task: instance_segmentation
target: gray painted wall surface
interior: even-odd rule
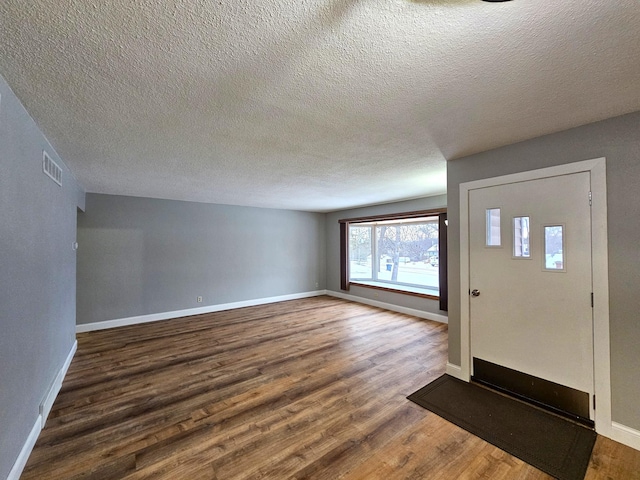
[[[622,116],[452,161],[448,163],[449,275],[449,361],[460,366],[460,300],[459,183],[606,156],[607,168],[608,235],[612,404],[612,420],[640,431],[640,409],[637,404],[640,394],[640,296],[637,291],[640,283],[640,204],[640,112]]]
[[[83,195],[72,176],[4,80],[0,76],[0,163],[2,170],[0,177],[0,464],[0,479],[8,475],[39,413],[39,406],[73,346],[75,335],[76,255],[72,248],[76,232],[76,205]],[[42,149],[63,168],[63,187],[58,186],[42,172]]]
[[[326,215],[327,249],[327,289],[338,292],[342,292],[340,288],[340,253],[339,220],[342,219],[387,214],[442,208],[447,206],[447,195],[428,197],[407,201],[333,212]],[[347,294],[368,299],[446,316],[448,312],[440,311],[438,301],[407,295],[355,286],[351,287]]]
[[[82,324],[290,294],[324,289],[325,267],[324,214],[107,195],[87,194],[85,213],[78,213],[78,323]],[[203,297],[203,303],[196,303],[197,295]]]

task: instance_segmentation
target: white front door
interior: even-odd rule
[[[471,357],[502,366],[589,394],[589,418],[593,419],[594,367],[593,344],[591,221],[590,192],[590,172],[576,173],[469,190],[469,320]]]

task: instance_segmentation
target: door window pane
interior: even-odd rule
[[[544,231],[545,269],[550,270],[565,270],[564,259],[564,246],[563,225],[553,225],[551,226],[545,226]]]
[[[519,258],[530,258],[530,242],[529,219],[528,215],[521,217],[515,217],[513,221],[513,256]]]
[[[500,208],[495,208],[491,209],[486,209],[486,246],[501,246],[500,218]]]

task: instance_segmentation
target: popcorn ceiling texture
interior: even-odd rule
[[[33,0],[2,0],[0,7],[0,71],[84,187],[91,192],[315,211],[324,211],[444,193],[446,160],[640,109],[640,11],[638,0],[545,0],[490,3],[473,0]]]

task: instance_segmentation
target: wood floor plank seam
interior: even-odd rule
[[[412,403],[404,397],[443,374],[447,360],[447,325],[322,295],[310,298],[78,334],[78,349],[55,404],[21,478],[63,480],[169,480],[326,479],[366,480],[480,478],[545,480],[548,476]],[[599,436],[586,479],[640,479],[640,453]]]

